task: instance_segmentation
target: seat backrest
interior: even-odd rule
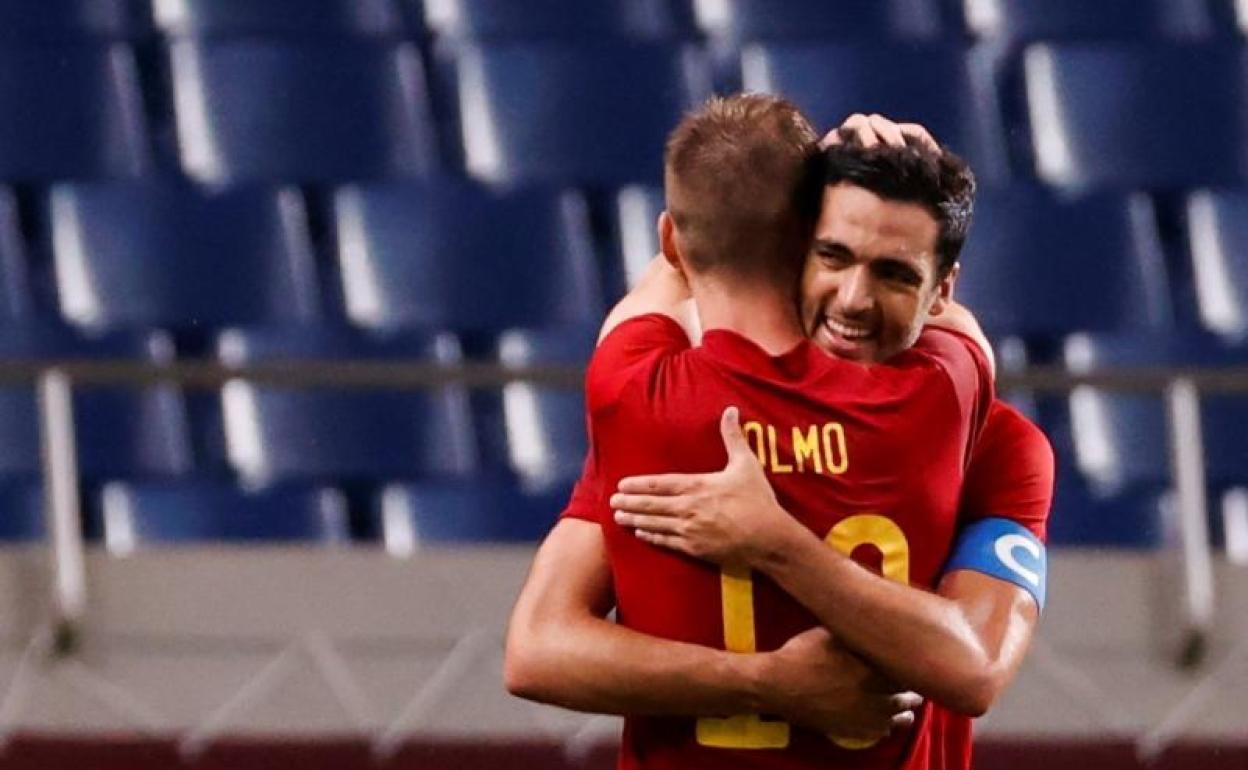
[[[49,228],[62,313],[72,322],[85,327],[158,326],[180,329],[242,324],[307,321],[318,315],[315,269],[302,197],[292,189],[233,188],[212,192],[177,184],[115,183],[59,185],[50,192]]]
[[[356,37],[391,36],[401,34],[402,27],[399,9],[391,0],[250,0],[156,0],[152,6],[157,27],[167,35],[204,37],[221,36],[317,37]]]
[[[1248,119],[1241,107],[1245,97],[1245,58],[1240,48],[1213,46],[1099,46],[1073,45],[1035,45],[1026,51],[1024,61],[1026,95],[1038,176],[1052,185],[1176,188],[1207,184],[1233,183],[1248,177]],[[1191,115],[1201,115],[1202,129],[1199,141],[1179,140],[1190,128]]]
[[[24,181],[130,176],[141,174],[150,166],[149,134],[142,105],[137,68],[132,50],[122,43],[0,44],[0,115],[6,116],[0,122],[0,179]]]
[[[180,39],[171,44],[172,74],[177,133],[182,168],[200,182],[221,183],[249,180],[327,182],[394,176],[421,176],[434,166],[434,145],[423,69],[416,48],[409,43],[287,42],[248,40],[211,41]]]
[[[131,37],[146,31],[147,27],[133,3],[128,0],[41,0],[37,3],[26,0],[0,0],[0,41],[29,42],[33,40],[81,40],[97,38],[113,39]]]
[[[222,392],[223,421],[230,464],[249,484],[267,484],[286,479],[372,482],[382,480],[466,475],[477,468],[477,449],[466,393],[462,386],[450,385],[420,390],[320,388],[286,388],[256,384],[240,379],[227,383]],[[385,361],[454,364],[462,360],[458,341],[449,334],[426,335],[416,334],[377,338],[346,331],[309,327],[303,329],[231,331],[221,337],[217,350],[223,362],[234,365],[288,360]]]
[[[105,545],[113,555],[125,555],[138,548],[162,544],[191,544],[217,541],[271,543],[278,542],[299,542],[342,544],[349,540],[347,505],[343,493],[327,488],[279,487],[245,492],[229,484],[202,483],[142,484],[110,483],[102,490],[100,511]]]
[[[43,489],[41,484],[35,481],[24,480],[16,481],[0,481],[0,543],[23,543],[42,539],[46,532]]]
[[[838,125],[852,113],[880,113],[899,121],[924,123],[937,138],[967,159],[981,180],[1001,180],[1009,175],[1004,137],[989,68],[972,53],[957,45],[774,43],[748,46],[742,52],[742,77],[745,90],[780,94],[793,100],[821,131]]]
[[[692,0],[698,26],[709,36],[735,42],[744,41],[794,39],[841,40],[876,40],[892,38],[931,38],[941,33],[942,23],[939,3],[931,0],[838,0],[834,3],[823,0]]]
[[[21,228],[17,199],[11,189],[0,187],[0,318],[9,321],[27,318],[35,311],[29,278],[27,255]]]
[[[483,40],[574,40],[580,38],[629,38],[643,40],[665,39],[677,36],[678,26],[671,5],[665,0],[539,0],[518,3],[513,0],[426,0],[423,5],[425,25],[437,36]]]
[[[1151,201],[1144,195],[1099,194],[1066,200],[1029,185],[1001,189],[985,188],[978,193],[974,221],[961,260],[955,295],[975,312],[988,334],[1056,337],[1073,331],[1166,330],[1174,322],[1164,258]]]
[[[1241,339],[1248,335],[1248,192],[1202,190],[1192,193],[1187,200],[1187,233],[1199,313],[1205,328],[1230,338]]]
[[[335,194],[334,205],[338,261],[350,320],[365,327],[387,328],[406,327],[494,331],[513,326],[538,326],[596,321],[603,313],[601,283],[596,269],[586,203],[578,193],[541,190],[494,192],[462,182],[442,181],[436,184],[395,184],[346,187]]]
[[[1175,502],[1172,494],[1159,489],[1129,489],[1105,496],[1094,494],[1074,470],[1059,468],[1053,510],[1049,520],[1048,543],[1053,546],[1156,548],[1166,541],[1167,521],[1174,520],[1173,509]]]
[[[1080,39],[1127,40],[1184,39],[1210,35],[1213,25],[1208,5],[1200,0],[1099,0],[1095,2],[1080,0],[964,0],[965,15],[969,29],[978,37],[1021,42],[1040,40],[1076,40]]]
[[[663,147],[668,133],[686,111],[700,103],[711,91],[710,67],[704,55],[690,46],[612,40],[555,44],[506,43],[456,46],[452,55],[443,50],[442,65],[454,70],[466,169],[471,176],[491,183],[541,182],[614,185],[661,179]]]
[[[374,512],[376,528],[388,552],[397,556],[407,556],[424,547],[473,543],[506,542],[534,542],[544,536],[556,520],[567,494],[566,487],[561,487],[557,493],[529,493],[503,482],[487,481],[470,483],[420,483],[388,485],[377,498]]]

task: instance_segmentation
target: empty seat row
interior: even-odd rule
[[[439,50],[434,79],[453,95],[454,109],[435,115],[419,50],[410,43],[345,42],[313,45],[251,40],[176,40],[168,46],[172,117],[148,119],[133,51],[123,43],[0,46],[0,179],[18,181],[134,176],[171,169],[205,183],[315,182],[419,176],[459,168],[487,183],[553,182],[613,186],[658,180],[665,136],[681,115],[713,91],[713,66],[701,48],[650,42],[464,44]],[[826,127],[854,111],[879,112],[924,123],[971,160],[984,180],[1001,180],[1025,165],[1011,159],[1005,124],[1027,123],[1032,134],[1035,172],[1041,180],[1063,186],[1187,187],[1248,179],[1248,127],[1239,107],[1248,83],[1248,54],[1238,46],[1037,46],[1028,49],[1024,59],[1026,115],[1002,115],[992,56],[946,43],[919,46],[789,43],[745,46],[738,62],[742,84],[751,90],[785,93]],[[166,151],[163,127],[151,121],[172,120],[176,151]],[[1186,141],[1192,115],[1201,115],[1201,141]]]

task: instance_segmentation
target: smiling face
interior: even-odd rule
[[[845,182],[824,188],[822,208],[804,270],[801,288],[801,309],[804,332],[821,348],[840,357],[863,362],[879,362],[913,345],[929,315],[939,314],[950,297],[957,270],[956,266],[945,276],[938,275],[936,249],[939,227],[936,217],[919,204],[884,199],[864,188]]]

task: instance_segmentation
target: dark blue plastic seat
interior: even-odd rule
[[[1048,523],[1048,543],[1052,546],[1143,548],[1157,548],[1165,542],[1168,524],[1175,519],[1173,495],[1161,489],[1128,489],[1101,496],[1091,490],[1076,471],[1059,467],[1053,508]]]
[[[988,334],[1054,338],[1073,331],[1163,330],[1173,322],[1164,258],[1150,199],[1144,196],[1102,194],[1064,200],[1037,188],[1018,186],[1002,189],[985,188],[979,194],[972,228],[961,259],[962,266],[954,294],[975,312]]]
[[[1196,38],[1210,34],[1213,24],[1208,5],[1200,0],[1098,0],[1092,3],[1081,0],[965,0],[967,25],[976,36],[997,41],[1024,42],[1039,40],[1154,40]]]
[[[614,37],[650,40],[677,37],[679,29],[672,6],[665,0],[528,0],[522,3],[511,0],[434,0],[424,3],[424,21],[429,30],[440,36],[486,40],[575,40],[579,38],[609,38]]]
[[[20,543],[42,539],[46,533],[43,488],[39,482],[31,480],[0,480],[0,543]]]
[[[192,456],[185,406],[180,392],[169,386],[153,386],[142,389],[80,385],[75,392],[74,406],[80,474],[89,481],[104,479],[178,475],[191,470]],[[61,329],[42,327],[0,326],[0,361],[34,361],[64,359],[119,359],[160,364],[172,360],[173,346],[163,335],[147,333],[115,333],[96,338],[83,338]],[[34,384],[0,386],[0,475],[33,476],[41,471],[39,415]]]
[[[102,38],[110,39],[131,37],[146,31],[146,26],[141,19],[135,4],[127,0],[24,0],[0,0],[0,41],[29,42],[33,40],[60,40]]]
[[[56,186],[50,194],[50,231],[62,313],[73,323],[88,327],[132,327],[159,326],[180,329],[210,329],[226,325],[306,321],[318,316],[316,276],[302,198],[292,189],[233,188],[215,193],[177,184],[115,183]]]
[[[685,113],[711,93],[711,76],[706,58],[694,47],[655,43],[600,41],[591,43],[462,45],[454,48],[453,57],[443,56],[444,65],[454,69],[467,173],[479,179],[499,183],[539,182],[615,185],[661,179],[663,147],[668,133]]]
[[[1005,146],[989,69],[974,54],[959,46],[941,45],[776,43],[749,46],[742,52],[742,80],[746,90],[782,94],[795,102],[821,131],[836,126],[853,113],[880,113],[898,121],[919,122],[928,127],[937,139],[968,159],[980,180],[999,180],[1009,175]]]
[[[434,166],[434,148],[423,69],[416,49],[410,44],[324,42],[295,44],[253,40],[207,41],[180,39],[171,45],[173,87],[179,148],[183,169],[201,182],[223,183],[249,180],[327,182],[393,176],[421,176]]]
[[[403,391],[382,389],[292,388],[256,384],[240,379],[227,384],[222,394],[225,437],[231,465],[247,482],[264,484],[286,479],[356,482],[427,477],[463,476],[477,469],[477,450],[466,393],[461,386],[448,385],[424,390]],[[413,334],[382,338],[313,327],[299,329],[230,331],[220,339],[219,354],[225,363],[238,364],[315,359],[341,362],[352,360],[454,364],[462,360],[458,342],[453,336]]]
[[[22,234],[17,200],[11,189],[0,187],[0,319],[12,321],[29,317],[33,313],[34,305],[29,278],[27,252]]]
[[[161,0],[153,5],[155,23],[167,35],[203,37],[221,36],[310,37],[394,36],[400,34],[402,27],[399,9],[391,0],[227,0]]]
[[[1027,98],[1037,171],[1042,180],[1057,185],[1173,188],[1238,182],[1248,175],[1248,116],[1242,108],[1248,76],[1243,52],[1237,47],[1041,45],[1027,49],[1024,64]],[[1178,139],[1189,134],[1193,115],[1199,115],[1202,128],[1197,142]]]
[[[100,44],[81,42],[72,44],[0,45],[0,141],[0,179],[17,181],[132,176],[145,172],[150,163],[149,137],[141,100],[137,69],[132,50],[122,43]]]
[[[111,483],[102,490],[100,511],[104,543],[111,553],[121,555],[148,545],[221,541],[262,543],[299,542],[342,544],[349,540],[347,503],[341,492],[326,488],[277,487],[254,491],[244,491],[227,484],[206,482],[188,482],[175,484],[145,484]]]
[[[619,265],[613,267],[614,273],[609,276],[614,295],[618,296],[627,288],[635,285],[659,250],[656,222],[659,215],[665,208],[664,190],[659,186],[636,185],[622,189],[617,195],[615,201],[615,237],[620,259]]]
[[[1229,191],[1201,190],[1188,196],[1186,209],[1189,253],[1191,257],[1199,316],[1205,328],[1231,338],[1241,339],[1248,335],[1248,191]]]
[[[579,194],[544,190],[518,190],[507,193],[492,192],[478,186],[449,180],[433,184],[398,184],[345,187],[334,198],[338,254],[348,316],[359,325],[385,328],[410,327],[496,330],[509,327],[594,322],[602,316],[603,307],[585,202]]]
[[[775,0],[694,0],[693,5],[698,26],[709,36],[731,41],[797,39],[838,40],[878,40],[890,38],[930,38],[940,34],[942,23],[939,3],[931,0]]]
[[[566,485],[536,493],[526,492],[515,486],[498,482],[479,483],[422,483],[389,485],[377,498],[374,510],[376,528],[387,550],[394,555],[405,556],[425,546],[499,542],[532,542],[540,540],[554,524],[567,499],[570,487]]]

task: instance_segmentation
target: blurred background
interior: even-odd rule
[[[745,89],[787,94],[823,129],[858,111],[921,122],[970,160],[983,185],[957,291],[997,343],[1004,393],[1047,431],[1059,456],[1049,611],[1019,681],[979,728],[978,768],[1248,768],[1248,341],[1248,2],[1201,0],[0,0],[0,769],[236,767],[610,768],[618,722],[524,704],[501,691],[501,632],[534,546],[562,507],[585,451],[580,378],[602,315],[654,253],[664,135],[707,94]]]

